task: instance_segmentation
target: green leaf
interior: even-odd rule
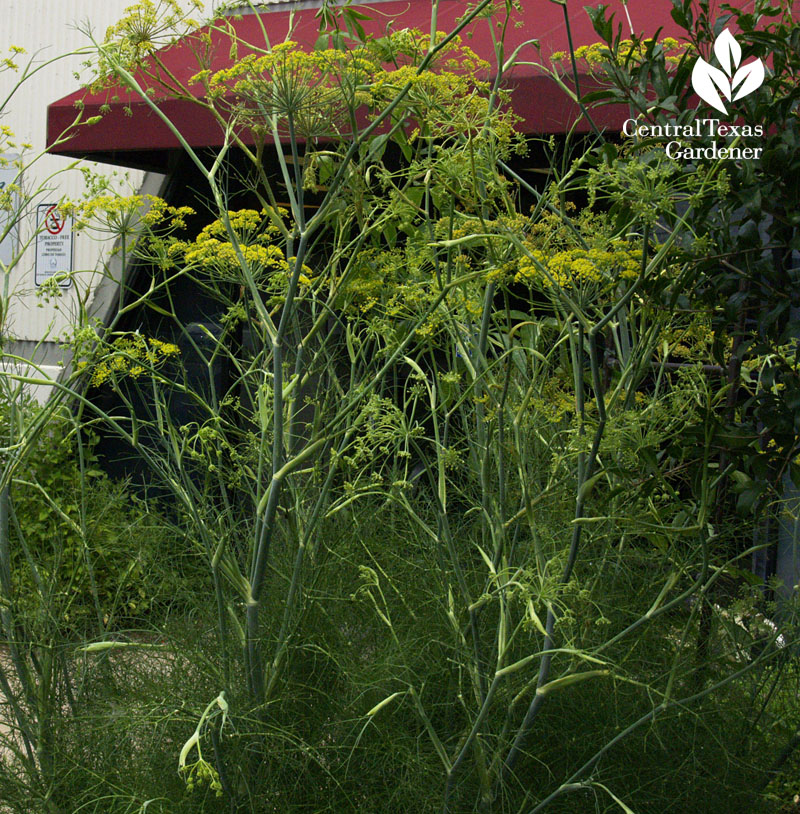
[[[602,784],[598,783],[593,783],[593,785],[600,788],[606,792],[620,807],[626,814],[635,814],[635,812],[628,806],[609,789]]]
[[[385,698],[366,713],[367,717],[372,717],[384,707],[396,698],[405,695],[407,691],[398,691]]]
[[[404,192],[407,198],[418,207],[420,207],[425,191],[423,187],[411,187]]]
[[[578,494],[578,500],[586,500],[593,490],[596,482],[607,474],[605,470],[601,470],[583,483],[580,488]]]
[[[550,693],[593,678],[601,677],[610,675],[610,670],[591,670],[565,676],[553,680],[536,689],[536,694],[542,696],[546,695]]]
[[[133,642],[108,641],[94,643],[78,648],[76,652],[95,653],[118,649],[165,649],[167,645],[157,644],[152,644]]]
[[[413,152],[412,148],[408,141],[406,134],[402,126],[400,126],[394,131],[394,135],[393,137],[395,141],[399,146],[405,159],[408,161],[412,161]]]
[[[372,139],[370,143],[367,155],[368,160],[380,161],[384,154],[388,142],[391,134],[387,133],[376,136]]]
[[[397,231],[396,226],[390,222],[383,227],[383,235],[390,248],[394,248],[397,241]]]
[[[584,6],[584,9],[588,15],[596,32],[603,42],[610,46],[613,40],[613,14],[606,20],[606,14],[607,6],[600,3],[597,7],[588,6]]]

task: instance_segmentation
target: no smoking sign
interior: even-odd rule
[[[50,205],[45,214],[44,223],[46,229],[50,234],[55,235],[60,234],[65,226],[66,220],[58,210],[57,205]]]
[[[73,240],[72,217],[60,212],[57,204],[39,204],[37,209],[36,261],[35,270],[35,283],[38,287],[54,275],[69,274],[73,271]],[[62,288],[69,288],[72,280],[67,277],[57,283]]]

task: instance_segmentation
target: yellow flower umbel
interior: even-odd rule
[[[138,378],[149,372],[153,374],[165,365],[168,359],[180,354],[179,348],[174,344],[135,333],[120,335],[112,342],[106,355],[93,369],[90,382],[91,386],[98,387],[110,380],[115,382],[124,377]],[[86,367],[88,363],[84,361],[78,364],[79,369]]]
[[[4,70],[9,70],[18,71],[20,66],[13,60],[18,56],[26,53],[25,49],[19,46],[12,45],[9,49],[10,56],[4,57],[0,57],[0,73]]]
[[[575,56],[577,60],[585,62],[591,69],[602,66],[611,62],[615,62],[620,65],[635,64],[641,64],[646,57],[649,49],[657,47],[663,50],[665,62],[668,66],[678,64],[686,53],[692,53],[693,47],[687,43],[681,43],[670,36],[656,41],[652,37],[634,41],[630,39],[620,40],[618,47],[613,54],[606,44],[598,42],[585,46],[581,46],[575,49]],[[551,56],[551,62],[560,63],[566,60],[568,55],[563,52],[554,52]]]
[[[174,242],[170,248],[172,256],[182,256],[186,266],[199,270],[213,281],[246,285],[248,273],[259,288],[280,294],[288,282],[288,276],[294,265],[294,258],[287,258],[283,249],[275,242],[281,239],[280,228],[270,219],[268,210],[245,209],[227,212],[227,219],[237,241],[235,245],[230,239],[230,234],[223,220],[219,219],[204,227],[193,242]],[[304,264],[299,279],[301,285],[308,285],[312,282],[313,270]],[[286,216],[286,210],[279,210],[276,214],[279,218]]]
[[[115,83],[109,80],[113,75],[112,65],[117,62],[124,68],[136,70],[142,66],[142,61],[159,50],[173,44],[199,27],[200,23],[190,16],[194,11],[202,11],[204,5],[198,0],[190,0],[185,9],[178,0],[143,0],[126,8],[123,17],[114,25],[107,29],[96,69],[98,78],[91,89],[96,92]]]
[[[176,207],[170,206],[163,199],[150,195],[134,195],[124,196],[111,192],[94,196],[83,201],[62,203],[60,207],[62,213],[74,215],[74,229],[79,232],[89,228],[94,232],[103,232],[117,236],[128,235],[142,226],[152,230],[158,227],[160,232],[185,228],[187,217],[194,214],[194,210],[188,206]]]
[[[256,130],[269,130],[271,117],[276,117],[279,129],[284,133],[289,127],[298,135],[309,137],[340,132],[341,126],[347,121],[346,110],[367,100],[363,91],[379,67],[365,49],[360,48],[349,51],[335,49],[307,52],[302,51],[295,42],[287,41],[275,46],[264,56],[249,55],[229,67],[208,76],[204,70],[189,81],[205,84],[209,97],[218,100],[229,94],[233,97],[232,103],[238,114]]]
[[[397,111],[420,123],[413,136],[437,138],[481,132],[489,112],[489,65],[456,37],[445,46],[423,72],[418,66],[428,53],[430,36],[414,29],[405,29],[347,50],[331,49],[305,52],[293,41],[282,42],[263,55],[249,54],[229,67],[213,73],[204,68],[189,81],[204,86],[208,98],[220,107],[230,107],[257,132],[271,133],[273,120],[282,134],[291,129],[298,137],[351,136],[353,110],[365,107],[371,111],[382,110],[403,88],[407,92]],[[515,119],[511,111],[494,112],[495,127],[502,139],[510,139]],[[503,107],[509,96],[500,90],[495,108]],[[445,32],[436,32],[436,43],[443,41]]]
[[[556,252],[550,255],[528,244],[526,248],[530,255],[526,254],[519,258],[519,269],[514,281],[536,283],[544,287],[578,288],[591,284],[598,284],[600,288],[607,288],[622,280],[631,280],[638,276],[641,265],[641,250],[622,240],[612,241],[608,249],[592,248],[573,248]]]

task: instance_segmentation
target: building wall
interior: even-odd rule
[[[107,28],[122,17],[132,0],[0,0],[0,18],[3,24],[0,40],[0,59],[11,57],[20,69],[0,71],[0,103],[5,100],[0,117],[0,124],[12,130],[16,145],[29,144],[30,148],[0,148],[0,156],[12,159],[21,153],[26,168],[19,182],[30,202],[22,212],[13,252],[21,256],[6,275],[0,266],[0,280],[4,277],[11,303],[2,323],[5,368],[23,372],[29,369],[10,359],[8,355],[35,361],[36,367],[31,369],[35,377],[55,379],[69,362],[60,344],[74,325],[79,298],[90,305],[98,294],[93,311],[99,316],[113,306],[114,285],[101,270],[110,261],[112,273],[120,274],[112,255],[113,243],[85,233],[73,234],[73,283],[50,300],[38,295],[35,282],[37,205],[81,198],[87,188],[80,167],[114,177],[114,184],[127,195],[141,190],[157,195],[163,177],[92,162],[79,162],[59,156],[44,155],[47,105],[74,91],[89,74],[83,66],[90,43],[85,32],[88,27],[101,42]],[[252,5],[269,11],[320,6],[321,0],[258,0]],[[226,0],[205,0],[206,11],[222,6],[233,12],[237,3]],[[46,399],[50,386],[31,387],[38,399]],[[24,48],[26,53],[15,56],[8,52],[12,45]],[[30,75],[7,100],[26,70]],[[0,250],[0,261],[7,258],[7,251]],[[179,0],[188,9],[191,0]],[[246,5],[237,11],[251,11]],[[4,217],[0,211],[0,232]],[[3,179],[10,177],[0,169]]]
[[[74,234],[73,268],[78,273],[71,287],[49,302],[37,296],[35,282],[35,244],[24,248],[36,233],[36,204],[55,203],[64,198],[79,199],[85,193],[85,180],[78,167],[88,167],[94,172],[114,176],[114,183],[127,194],[135,194],[146,180],[146,192],[159,192],[160,176],[145,178],[145,173],[88,162],[80,163],[64,157],[44,155],[25,170],[20,183],[26,194],[39,190],[21,214],[17,247],[22,250],[20,259],[6,277],[11,301],[4,323],[5,353],[37,360],[40,375],[58,376],[64,354],[58,344],[74,323],[77,298],[89,289],[89,304],[102,277],[97,271],[109,259],[113,243],[83,234]],[[0,59],[11,55],[20,70],[0,72],[0,99],[5,100],[30,63],[30,76],[3,106],[0,124],[14,132],[16,145],[30,144],[30,149],[12,148],[0,152],[12,156],[22,152],[25,165],[44,150],[47,105],[78,88],[87,71],[81,66],[88,56],[78,52],[89,44],[86,35],[80,31],[88,26],[101,41],[108,27],[118,20],[134,0],[61,0],[55,3],[44,0],[0,0],[3,25],[0,40]],[[8,52],[11,45],[24,48],[26,53],[14,56]],[[34,388],[37,398],[46,398],[49,387]]]

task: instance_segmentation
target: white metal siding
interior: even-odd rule
[[[47,105],[80,87],[79,74],[86,56],[74,52],[88,45],[87,37],[77,28],[89,26],[101,42],[108,27],[118,20],[134,0],[0,0],[0,18],[3,32],[0,41],[0,59],[10,56],[8,50],[14,44],[27,52],[14,58],[21,71],[0,71],[0,99],[5,99],[19,79],[29,59],[43,67],[22,85],[5,107],[0,122],[14,131],[16,144],[27,143],[33,145],[23,158],[38,155],[45,147]],[[29,247],[9,276],[10,289],[14,294],[4,326],[7,339],[21,340],[15,345],[28,355],[36,343],[42,343],[36,355],[42,362],[41,373],[56,377],[59,369],[52,363],[62,355],[56,343],[67,334],[74,321],[77,291],[88,285],[94,288],[101,278],[95,271],[109,256],[113,246],[108,240],[99,242],[86,235],[75,235],[73,266],[81,282],[64,291],[58,301],[45,302],[36,296],[34,279],[35,247]],[[24,242],[35,231],[36,203],[54,203],[65,197],[76,199],[84,194],[84,180],[73,159],[45,154],[23,175],[22,184],[27,192],[46,182],[47,192],[38,196],[24,215],[19,238]],[[142,184],[145,174],[86,161],[96,173],[115,174],[127,194],[134,194]],[[159,189],[159,175],[148,180],[148,191]],[[43,397],[48,389],[38,388],[37,397]],[[49,64],[44,64],[65,54],[72,54]]]
[[[86,37],[75,28],[79,24],[89,24],[101,38],[107,27],[117,20],[131,0],[60,0],[56,3],[43,0],[0,0],[3,25],[2,49],[5,53],[11,45],[21,46],[28,52],[14,59],[22,70],[29,59],[41,64],[86,45]],[[27,155],[35,155],[44,149],[47,105],[77,88],[79,84],[74,75],[86,57],[73,55],[46,66],[24,83],[6,107],[2,123],[10,127],[19,143],[27,142],[34,146]],[[56,340],[68,330],[75,305],[76,286],[65,291],[59,303],[43,303],[35,296],[34,275],[35,251],[30,247],[11,274],[10,283],[15,295],[6,327],[14,338],[31,341]],[[58,175],[47,185],[52,191],[37,198],[38,203],[54,203],[64,196],[77,199],[83,192],[83,176],[74,169]],[[24,189],[33,191],[49,177],[75,163],[72,159],[47,155],[42,157],[23,177]],[[76,235],[74,246],[74,269],[79,270],[94,270],[110,246],[97,243],[86,236]],[[4,98],[21,74],[5,70],[0,76],[0,90]],[[29,237],[35,228],[35,207],[25,213],[20,238]],[[133,191],[141,184],[143,173],[131,172],[128,179]],[[111,172],[113,168],[101,165],[91,165],[99,172]]]
[[[30,59],[43,67],[24,83],[5,107],[0,122],[14,132],[17,144],[28,143],[32,145],[26,156],[33,156],[43,151],[45,144],[47,105],[80,87],[80,80],[76,78],[86,57],[76,53],[48,64],[50,60],[86,47],[89,41],[79,29],[89,26],[101,42],[108,27],[118,20],[133,0],[0,0],[0,17],[3,32],[0,38],[0,59],[9,55],[8,49],[14,44],[26,50],[14,60],[22,70]],[[10,288],[14,295],[3,327],[8,339],[19,340],[17,347],[27,359],[36,342],[41,344],[37,353],[42,372],[54,376],[58,371],[53,362],[61,357],[57,343],[67,334],[74,323],[77,292],[90,285],[92,293],[102,277],[94,271],[108,259],[113,246],[109,241],[99,242],[87,235],[75,234],[73,268],[78,271],[77,282],[56,301],[47,302],[36,296],[34,277],[35,246],[29,247],[9,276]],[[23,176],[24,190],[31,191],[47,180],[48,192],[37,197],[24,215],[19,235],[23,241],[35,232],[36,203],[54,203],[65,197],[78,200],[84,192],[84,180],[73,159],[45,154]],[[135,193],[144,182],[144,173],[88,162],[93,171],[105,174],[116,173],[129,194]],[[320,0],[269,0],[264,4],[278,9],[320,6]],[[5,99],[22,73],[0,71],[0,99]],[[148,191],[158,189],[160,176],[147,178]],[[207,9],[220,5],[222,0],[206,3]],[[105,302],[106,292],[99,296]],[[188,7],[190,0],[181,0]]]

